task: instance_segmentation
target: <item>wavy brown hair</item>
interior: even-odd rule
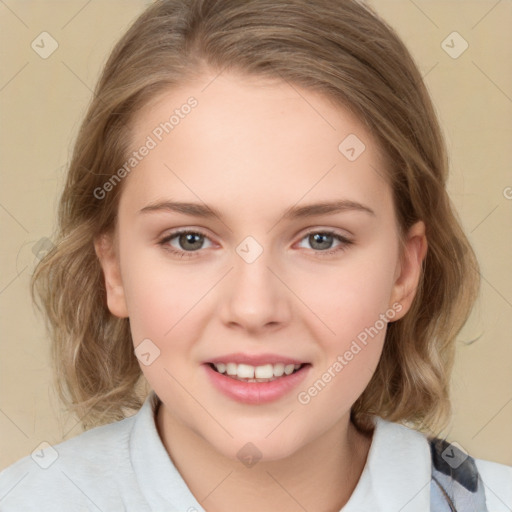
[[[79,415],[84,429],[120,419],[141,406],[145,394],[137,390],[142,374],[133,349],[128,319],[115,318],[107,308],[104,278],[93,244],[95,238],[114,229],[122,181],[101,200],[93,194],[126,162],[132,137],[131,124],[136,113],[160,94],[193,79],[206,69],[220,73],[226,69],[257,78],[279,79],[316,92],[356,114],[374,136],[386,160],[386,176],[393,191],[394,204],[402,242],[409,227],[420,219],[425,223],[428,247],[418,288],[410,310],[402,319],[389,324],[381,359],[368,386],[352,407],[352,420],[362,430],[371,430],[371,415],[376,414],[391,421],[408,422],[417,428],[434,431],[444,427],[450,417],[449,383],[454,357],[456,337],[467,319],[480,287],[477,261],[446,191],[449,162],[441,130],[430,98],[416,64],[395,31],[368,6],[352,0],[160,0],[146,8],[114,48],[104,68],[76,140],[59,209],[55,247],[38,265],[32,279],[32,297],[44,309],[51,338],[55,381],[59,395],[69,409]]]

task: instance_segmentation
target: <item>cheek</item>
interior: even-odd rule
[[[391,289],[392,279],[388,273],[365,268],[365,272],[360,274],[352,272],[342,275],[337,280],[328,280],[329,293],[316,303],[317,310],[323,312],[322,319],[326,325],[318,327],[316,340],[322,344],[320,357],[313,372],[297,397],[298,402],[312,415],[322,415],[327,423],[336,421],[341,415],[346,413],[363,392],[374,374],[382,352],[388,323],[386,316],[394,312],[388,305]]]
[[[196,414],[193,402],[183,390],[179,383],[188,381],[187,387],[194,387],[185,363],[194,359],[193,353],[194,345],[191,341],[200,338],[200,323],[196,318],[201,306],[198,302],[207,290],[197,290],[193,279],[187,279],[186,274],[148,257],[144,258],[144,253],[140,258],[135,251],[125,261],[126,278],[125,288],[131,332],[136,353],[140,344],[140,354],[149,353],[151,358],[149,364],[145,364],[143,358],[139,357],[139,365],[145,377],[151,386],[163,398],[167,397],[167,403],[173,403],[173,410],[181,411],[184,416]]]
[[[350,343],[346,350],[341,350],[334,354],[327,364],[317,370],[299,391],[296,397],[305,419],[307,417],[323,418],[323,426],[318,425],[313,428],[319,428],[335,424],[341,416],[345,415],[366,388],[374,373],[380,357],[384,335],[384,330],[369,343],[365,345],[357,341]]]
[[[173,350],[177,348],[175,339],[187,339],[180,335],[185,327],[190,329],[191,325],[190,319],[193,315],[194,307],[198,302],[205,291],[197,289],[196,279],[177,267],[166,263],[164,257],[156,257],[153,251],[137,250],[136,246],[128,241],[125,248],[125,257],[122,263],[123,282],[133,339],[136,346],[143,339],[148,338],[153,340],[162,351],[172,338]]]
[[[376,246],[373,251],[362,251],[344,260],[336,271],[302,276],[302,296],[310,309],[323,323],[321,340],[332,350],[343,351],[350,342],[358,337],[364,341],[366,331],[375,327],[381,332],[385,326],[381,319],[390,309],[390,298],[392,294],[396,264],[396,254],[392,249]]]

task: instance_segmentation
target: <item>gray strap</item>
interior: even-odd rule
[[[431,512],[487,512],[485,492],[484,486],[473,458],[445,440],[438,438],[429,438],[432,458],[431,503]]]

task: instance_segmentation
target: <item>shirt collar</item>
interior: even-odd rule
[[[372,442],[362,474],[349,500],[340,512],[398,512],[416,512],[420,510],[429,510],[430,504],[431,458],[427,439],[423,434],[403,425],[374,416],[374,428]],[[195,510],[204,512],[174,465],[161,440],[156,427],[155,412],[160,401],[153,389],[136,415],[130,438],[130,456],[142,493],[153,510]]]
[[[375,427],[371,444],[366,463],[358,483],[347,504],[343,507],[342,512],[366,512],[370,510],[374,512],[413,512],[430,510],[431,456],[427,438],[421,433],[403,425],[385,420],[377,416],[373,417]]]
[[[155,421],[155,412],[160,400],[152,389],[136,416],[129,442],[131,460],[141,491],[149,505],[151,510],[164,510],[172,512],[176,511],[193,510],[204,512],[204,509],[200,506],[171,460],[159,436]]]

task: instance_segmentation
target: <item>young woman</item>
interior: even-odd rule
[[[258,511],[507,511],[512,507],[512,467],[471,457],[434,435],[446,424],[450,412],[449,385],[456,336],[467,319],[478,290],[477,262],[445,191],[448,169],[446,150],[429,96],[412,58],[393,30],[364,4],[344,0],[163,0],[150,5],[116,46],[105,67],[77,140],[60,206],[58,243],[36,269],[33,285],[51,325],[56,378],[62,398],[79,415],[88,432],[19,461],[0,473],[0,510]],[[136,386],[145,378],[151,389],[141,402]]]

